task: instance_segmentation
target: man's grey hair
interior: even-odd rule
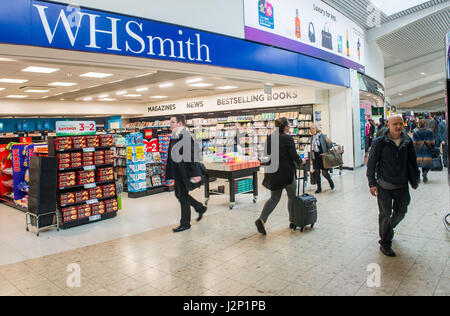
[[[400,114],[397,114],[390,116],[388,120],[388,122],[392,120],[394,118],[401,118],[403,121],[403,116]]]

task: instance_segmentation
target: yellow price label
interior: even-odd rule
[[[127,158],[128,160],[132,160],[133,158],[133,147],[127,147]]]
[[[136,156],[137,160],[144,160],[145,158],[144,147],[142,146],[138,146],[140,147],[136,147]]]

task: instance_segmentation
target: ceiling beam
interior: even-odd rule
[[[393,105],[397,105],[411,101],[415,99],[421,98],[429,95],[436,94],[441,92],[442,94],[441,98],[442,97],[444,96],[444,90],[440,87],[439,86],[425,90],[422,90],[415,93],[410,94],[397,98],[393,98],[392,101]]]
[[[434,95],[425,97],[418,100],[416,100],[397,105],[398,108],[413,108],[421,105],[426,104],[445,102],[445,98],[443,98],[441,94],[436,94]]]
[[[422,65],[433,62],[440,62],[443,64],[443,68],[445,68],[445,57],[444,50],[440,50],[418,58],[413,59],[397,65],[385,68],[385,78],[388,78],[394,75],[404,72],[409,71],[417,66]]]
[[[387,94],[390,96],[394,96],[402,92],[406,91],[426,85],[434,82],[440,80],[444,80],[446,75],[445,72],[440,73],[426,76],[417,80],[395,86],[391,88],[387,89]],[[444,85],[442,84],[440,89],[444,89]]]
[[[368,42],[375,41],[396,31],[420,20],[444,10],[450,8],[450,1],[445,2],[417,12],[392,21],[381,25],[380,27],[376,27],[368,31],[366,37]]]

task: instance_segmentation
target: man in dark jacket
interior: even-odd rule
[[[447,125],[445,121],[441,120],[438,127],[437,138],[436,146],[439,148],[442,146],[444,167],[448,167],[448,153],[447,132]]]
[[[188,192],[200,187],[203,183],[203,173],[201,168],[199,155],[197,153],[194,141],[189,132],[185,126],[185,117],[182,115],[178,115],[171,118],[170,123],[173,134],[169,146],[166,180],[175,180],[175,194],[181,205],[181,215],[180,226],[172,230],[175,232],[181,232],[190,228],[191,214],[191,205],[199,215],[197,221],[201,220],[207,208],[190,196]]]
[[[426,128],[430,129],[433,133],[435,140],[436,140],[437,133],[438,131],[438,127],[439,123],[437,119],[433,117],[430,113],[426,113],[425,116],[426,122],[427,120],[427,124]]]
[[[417,189],[420,181],[420,175],[417,163],[417,158],[413,142],[410,137],[403,132],[404,128],[404,122],[402,116],[398,115],[390,118],[388,122],[388,127],[383,136],[375,140],[369,155],[367,174],[371,195],[378,197],[379,215],[379,219],[380,249],[385,256],[395,257],[395,253],[392,249],[392,240],[394,236],[394,229],[404,218],[411,200],[409,190],[408,181],[414,189]]]

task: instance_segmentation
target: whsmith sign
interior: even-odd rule
[[[4,1],[0,0],[0,43],[24,45],[129,56],[208,65],[255,71],[301,78],[349,87],[350,83],[349,69],[296,53],[239,39],[183,27],[90,9],[74,7],[45,1],[25,0]]]

